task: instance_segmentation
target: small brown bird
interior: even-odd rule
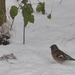
[[[53,45],[49,48],[51,48],[51,53],[54,59],[61,64],[67,60],[74,60],[75,62],[75,59],[74,59],[62,51],[54,44],[55,45]]]

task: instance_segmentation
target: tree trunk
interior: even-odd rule
[[[2,12],[2,14],[0,14],[0,27],[5,21],[6,23],[6,9],[5,0],[0,0],[0,12]]]

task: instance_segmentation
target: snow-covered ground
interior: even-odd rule
[[[0,48],[0,56],[2,56],[4,54],[8,54],[12,53],[16,56],[17,60],[9,60],[15,64],[11,64],[6,61],[0,61],[0,75],[75,75],[75,61],[67,62],[66,62],[62,64],[57,63],[52,57],[51,54],[50,46],[53,44],[56,44],[60,49],[68,54],[74,58],[75,58],[75,0],[62,0],[62,1],[61,5],[60,2],[61,0],[54,0],[54,4],[52,13],[52,17],[51,19],[47,19],[46,16],[48,15],[41,15],[41,13],[34,13],[35,17],[35,23],[33,24],[29,23],[27,27],[26,28],[26,43],[24,46],[22,43],[22,38],[23,24],[23,20],[20,13],[18,15],[15,19],[14,25],[13,27],[13,31],[11,31],[12,36],[11,40],[11,44],[6,46],[1,45]],[[52,8],[53,0],[41,0],[39,1],[44,1],[46,4],[46,12],[49,13],[51,12]],[[6,0],[7,11],[7,15],[8,15],[11,5],[15,5],[19,4],[15,1],[17,0]],[[32,3],[37,3],[37,0],[31,0]],[[36,4],[34,4],[33,6],[35,9]]]

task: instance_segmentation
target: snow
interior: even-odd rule
[[[62,64],[57,63],[52,57],[51,54],[50,46],[53,44],[56,44],[60,49],[68,54],[74,58],[75,58],[75,0],[62,0],[62,1],[61,5],[60,2],[61,0],[54,0],[54,2],[53,11],[52,8],[53,0],[40,0],[40,1],[44,2],[42,1],[46,2],[46,12],[49,13],[50,13],[52,9],[52,11],[51,16],[52,14],[52,18],[49,21],[46,16],[48,15],[43,15],[40,13],[38,13],[34,12],[35,18],[35,23],[33,24],[29,23],[27,27],[26,28],[26,44],[22,44],[22,38],[23,32],[22,34],[23,28],[23,19],[20,13],[20,11],[18,15],[15,19],[14,25],[13,26],[13,30],[11,31],[12,37],[10,40],[11,42],[11,44],[6,46],[1,45],[0,48],[0,56],[5,55],[3,54],[8,54],[12,53],[16,56],[17,60],[8,60],[14,64],[9,63],[6,61],[0,61],[0,75],[75,75],[75,61],[66,62]],[[19,4],[15,1],[17,0],[6,0],[7,14],[7,15],[9,14],[9,10],[12,5],[17,5]],[[35,8],[37,1],[38,0],[31,0],[32,3],[34,3],[33,7]]]

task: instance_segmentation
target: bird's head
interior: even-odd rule
[[[52,52],[58,50],[58,48],[56,44],[50,46]]]

